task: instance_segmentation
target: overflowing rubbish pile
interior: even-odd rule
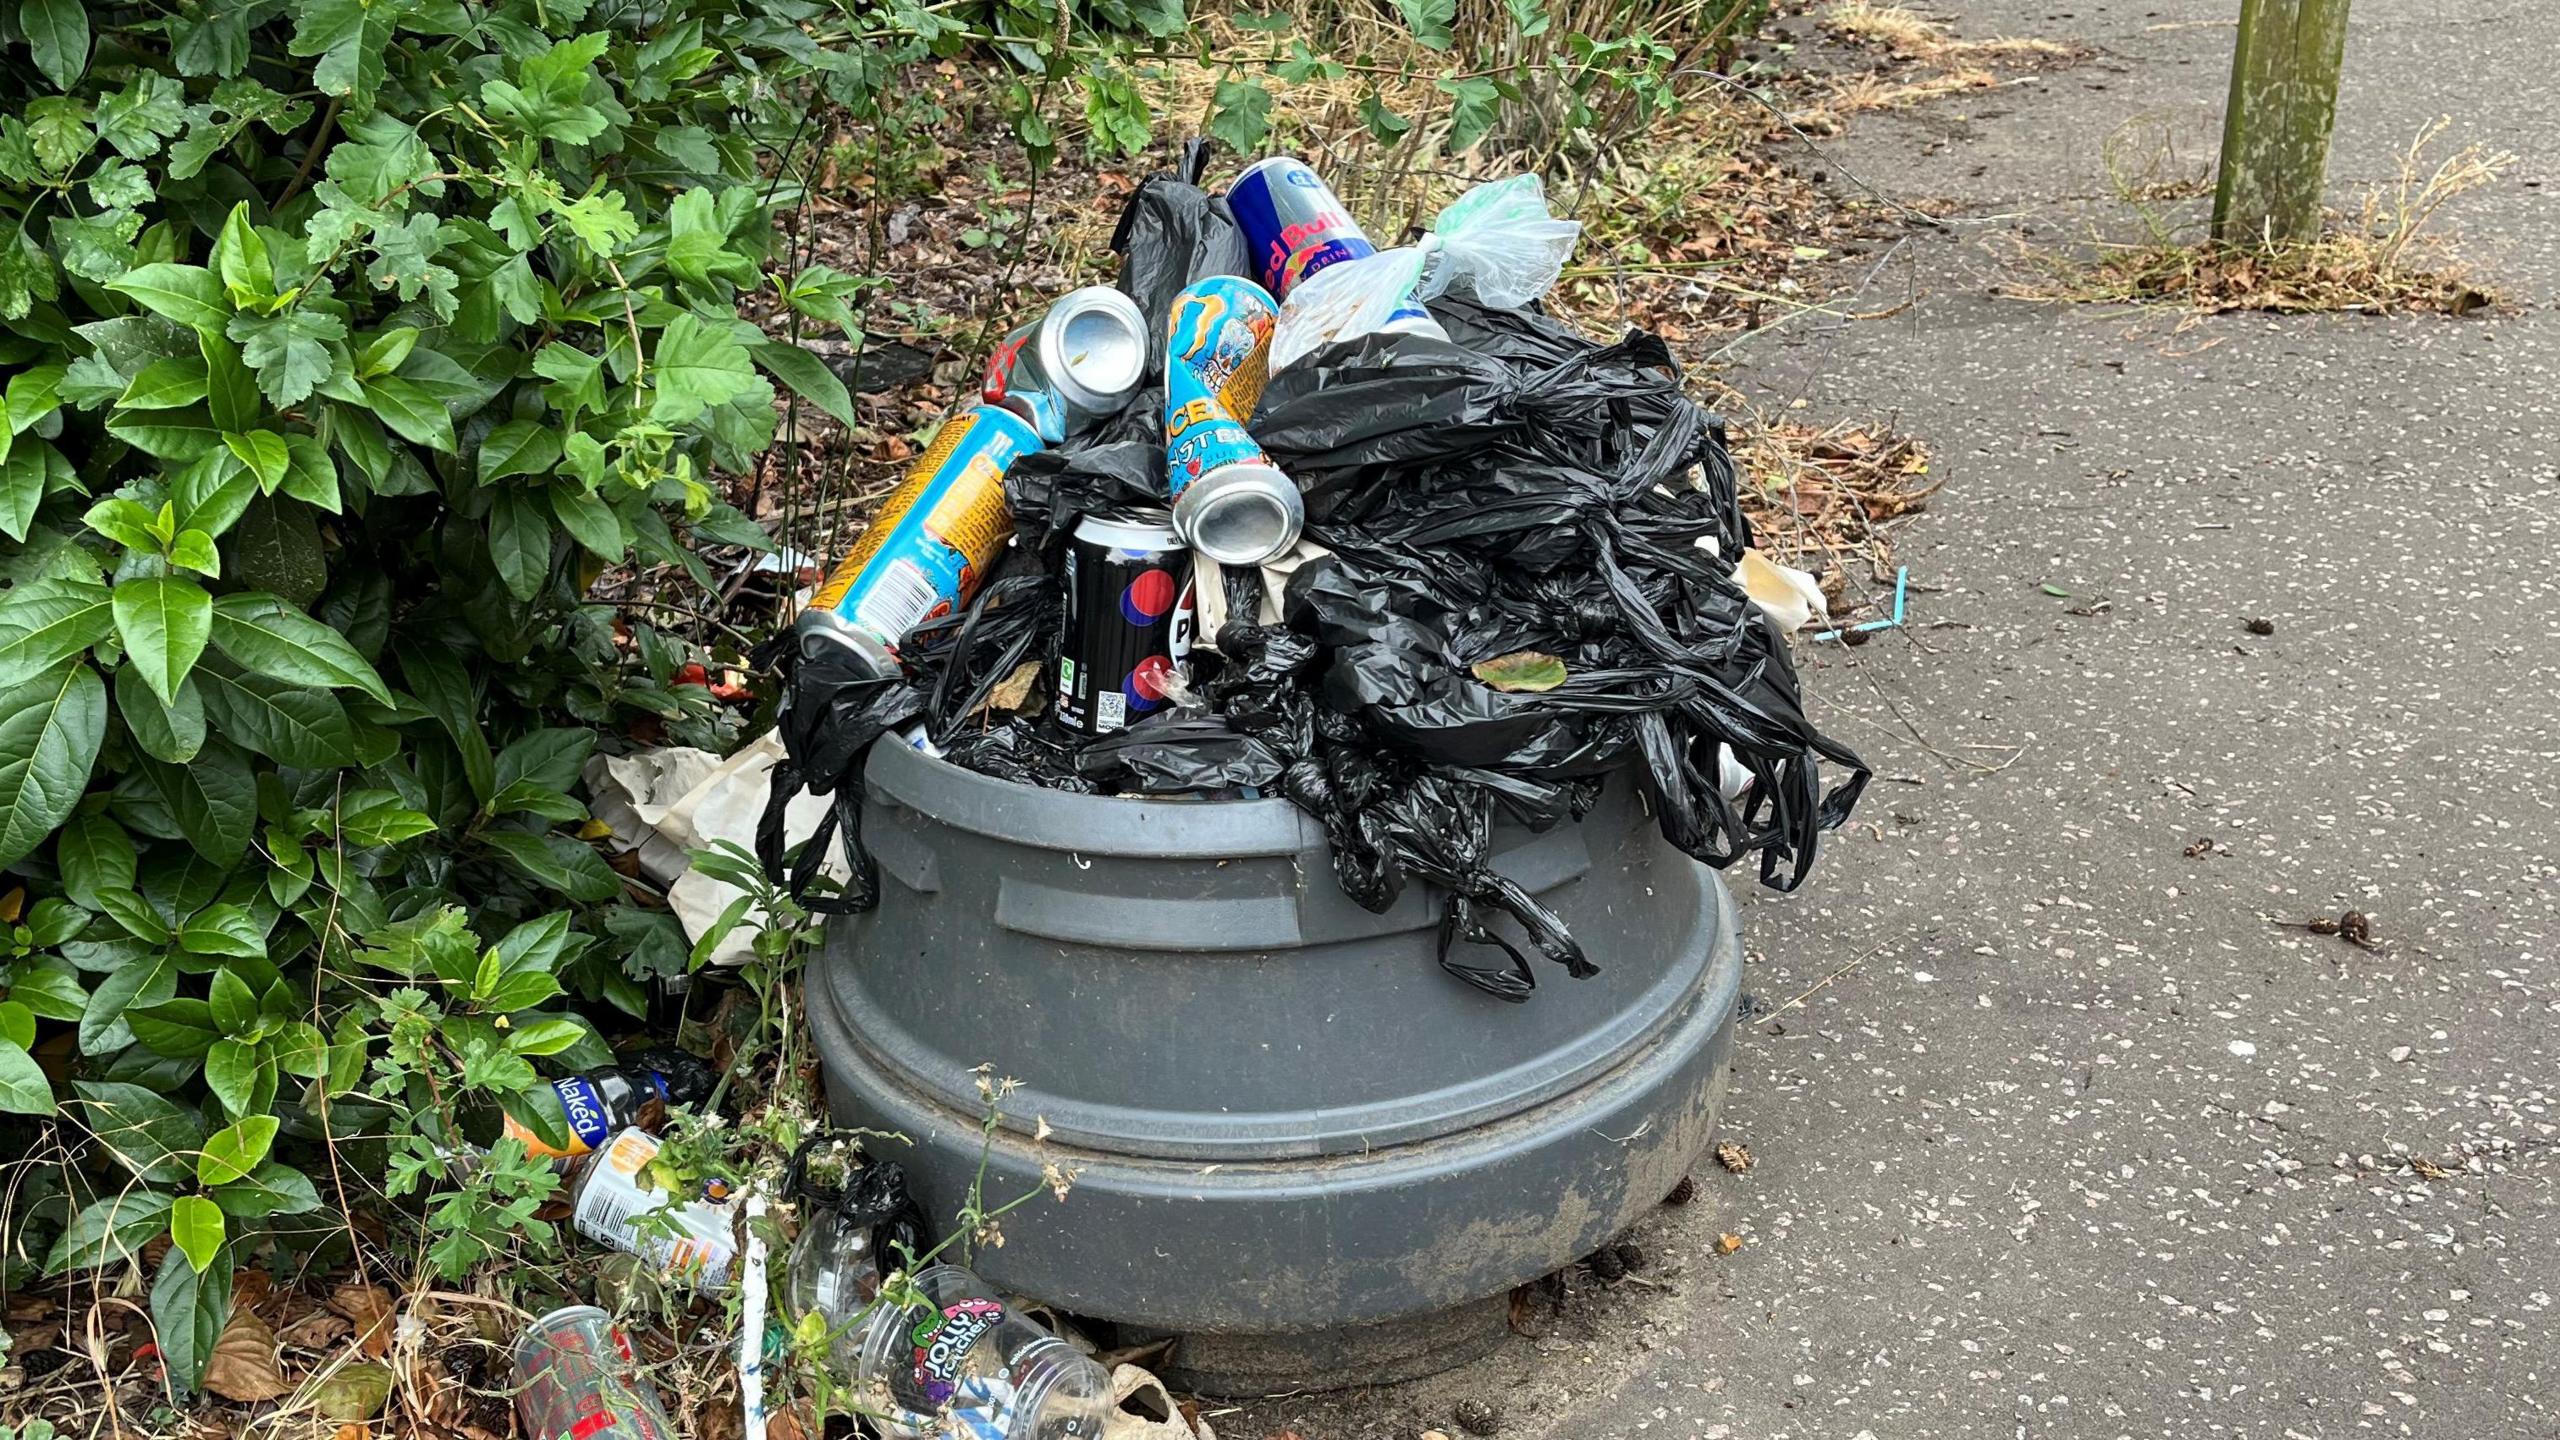
[[[1553,915],[1485,860],[1498,819],[1542,829],[1583,814],[1613,774],[1636,783],[1672,844],[1719,868],[1756,853],[1763,884],[1792,890],[1859,797],[1867,768],[1805,718],[1783,629],[1745,590],[1750,541],[1720,423],[1682,394],[1676,363],[1659,338],[1638,331],[1599,345],[1541,311],[1579,228],[1549,215],[1535,176],[1474,188],[1413,245],[1379,251],[1313,170],[1292,159],[1262,160],[1212,197],[1195,148],[1180,174],[1155,176],[1133,193],[1116,231],[1119,285],[1074,291],[996,349],[978,401],[953,414],[770,659],[787,672],[783,744],[757,846],[766,868],[822,912],[867,909],[878,883],[860,842],[861,764],[881,736],[1016,784],[1136,797],[1287,798],[1323,824],[1342,889],[1379,911],[1418,879],[1444,894],[1442,966],[1510,1001],[1535,989],[1529,958],[1487,922],[1507,913],[1538,952],[1576,976],[1596,968]],[[786,854],[784,810],[803,790],[833,800],[811,841]],[[1458,942],[1500,945],[1508,967],[1465,966],[1449,953]]]

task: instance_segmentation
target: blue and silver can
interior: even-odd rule
[[[1044,447],[1031,423],[1001,407],[978,403],[948,418],[856,543],[795,622],[804,654],[825,643],[851,648],[882,675],[896,671],[895,650],[916,624],[954,612],[971,598],[1014,529],[1001,482],[1008,467],[1021,456]]]
[[[1277,306],[1261,288],[1240,278],[1221,276],[1197,281],[1177,296],[1168,316],[1165,418],[1169,493],[1174,530],[1195,552],[1221,564],[1256,565],[1282,554],[1294,544],[1303,525],[1304,503],[1297,486],[1269,460],[1242,423],[1260,398]]]
[[[1284,299],[1297,282],[1335,263],[1373,256],[1378,250],[1330,188],[1311,168],[1295,158],[1272,156],[1248,168],[1230,186],[1226,199],[1246,242],[1259,284],[1272,295]]]

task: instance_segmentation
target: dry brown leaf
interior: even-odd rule
[[[1745,1244],[1741,1236],[1731,1233],[1722,1233],[1717,1236],[1716,1243],[1717,1252],[1721,1255],[1731,1255],[1739,1251]]]
[[[274,1332],[252,1309],[236,1304],[229,1320],[210,1353],[203,1376],[204,1388],[223,1398],[243,1403],[274,1399],[290,1392],[293,1387],[283,1378],[276,1361]]]
[[[2439,1180],[2452,1178],[2456,1172],[2425,1157],[2412,1157],[2411,1165],[2417,1174],[2428,1180]]]
[[[340,1425],[333,1435],[332,1440],[371,1440],[371,1426],[366,1423],[358,1422]]]
[[[277,1340],[285,1347],[311,1351],[327,1351],[351,1332],[350,1323],[343,1317],[322,1308],[315,1308],[295,1318],[276,1331]]]
[[[267,1272],[260,1269],[242,1269],[234,1273],[233,1303],[234,1309],[266,1310],[273,1291],[273,1279]]]
[[[359,1345],[368,1356],[379,1359],[388,1354],[393,1334],[394,1297],[383,1287],[359,1282],[349,1282],[338,1287],[329,1298],[328,1308],[351,1322]]]
[[[57,1302],[46,1296],[21,1293],[10,1296],[5,1311],[6,1323],[13,1325],[47,1319],[59,1308]]]
[[[1742,1174],[1751,1169],[1755,1162],[1752,1152],[1739,1142],[1725,1141],[1715,1145],[1714,1154],[1718,1162],[1731,1173]]]
[[[743,1419],[740,1403],[735,1396],[722,1396],[706,1402],[696,1412],[694,1434],[698,1440],[740,1440],[743,1433]]]

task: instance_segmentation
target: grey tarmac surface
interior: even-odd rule
[[[2212,159],[2237,0],[1975,0],[1953,15],[1960,32],[2075,38],[2100,48],[2090,63],[1906,114],[1861,117],[1828,160],[1902,198],[1954,197],[1979,219],[1915,236],[1875,285],[1909,313],[1832,331],[1793,325],[1749,347],[1749,382],[1818,416],[1891,413],[1934,445],[1947,487],[1899,540],[1915,586],[1910,633],[1817,652],[1806,678],[1822,719],[1885,776],[1803,894],[1743,896],[1758,1021],[1744,1028],[1726,1126],[1759,1160],[1744,1176],[1702,1165],[1698,1199],[1645,1225],[1643,1284],[1577,1277],[1565,1310],[1479,1364],[1416,1386],[1263,1403],[1217,1418],[1229,1440],[1293,1428],[1306,1440],[1448,1432],[1460,1399],[1498,1406],[1504,1436],[1692,1440],[1933,1440],[1937,1437],[2560,1437],[2560,918],[2560,315],[2560,5],[2367,0],[2356,9],[2333,177],[2342,196],[2395,172],[2395,154],[2431,119],[2520,157],[2506,180],[2450,212],[2466,251],[2522,309],[2474,320],[2166,316],[1992,298],[2018,247],[2079,236],[2103,207],[2102,141],[2129,118],[2157,117],[2196,170]],[[2376,950],[2284,926],[2352,907],[2372,916]]]

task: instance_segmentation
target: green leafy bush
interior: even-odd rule
[[[818,361],[739,317],[750,291],[820,327],[847,327],[852,280],[819,267],[774,274],[761,149],[793,122],[812,77],[859,90],[857,60],[812,39],[816,7],[669,0],[638,7],[573,0],[255,0],[133,8],[17,0],[0,67],[23,100],[0,123],[0,694],[1,1110],[69,1113],[109,1168],[48,1167],[21,1196],[17,1234],[54,1237],[7,1276],[107,1264],[171,1234],[152,1299],[172,1379],[189,1385],[224,1314],[236,1248],[330,1230],[387,1169],[390,1193],[455,1178],[449,1142],[474,1114],[506,1107],[543,1133],[559,1127],[534,1064],[598,1063],[608,1052],[571,999],[643,1009],[642,982],[689,959],[672,917],[634,906],[581,827],[578,775],[598,736],[646,719],[675,739],[718,746],[727,735],[706,691],[676,683],[681,647],[584,598],[600,568],[622,560],[705,572],[697,545],[770,543],[705,482],[763,449],[776,430],[773,379],[846,419],[844,387]],[[547,1175],[504,1153],[444,1201],[435,1221],[537,1246]],[[290,1147],[360,1134],[376,1148],[316,1184]],[[65,1095],[30,1055],[47,1020],[67,1035]],[[447,1244],[434,1259],[456,1273],[487,1250]]]

